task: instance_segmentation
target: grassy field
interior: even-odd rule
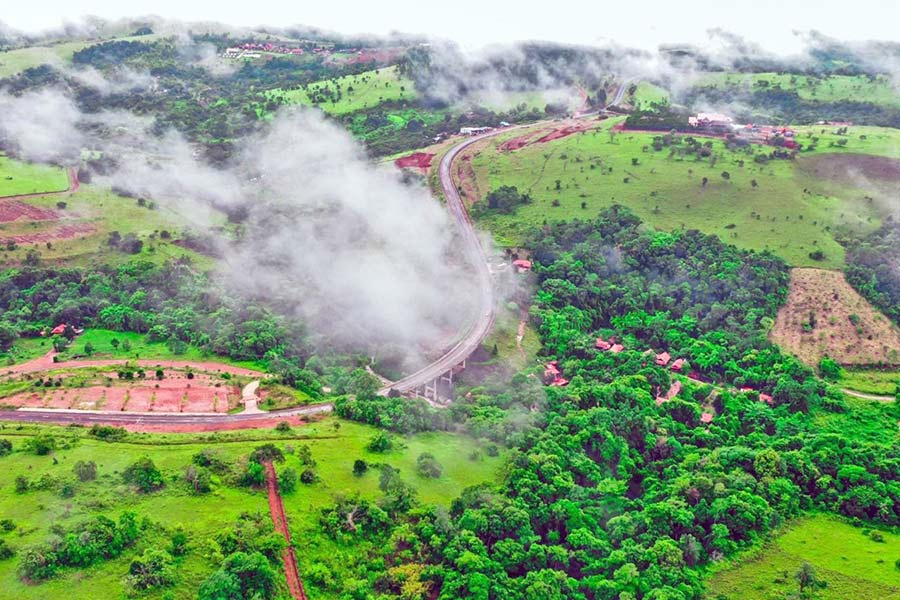
[[[614,135],[609,129],[617,120],[607,120],[594,129],[547,143],[536,143],[510,153],[497,150],[504,140],[522,134],[521,130],[496,137],[475,150],[471,162],[476,176],[479,201],[491,190],[509,184],[533,196],[533,201],[510,214],[494,214],[481,219],[502,245],[520,246],[528,229],[546,221],[590,218],[615,202],[629,207],[652,227],[665,230],[694,228],[720,237],[725,241],[748,249],[773,251],[795,266],[842,267],[845,250],[835,239],[835,232],[869,231],[880,223],[877,209],[858,195],[833,196],[818,192],[820,183],[810,175],[797,169],[793,161],[773,160],[761,165],[753,161],[754,153],[770,149],[756,146],[751,154],[727,150],[721,140],[711,140],[714,160],[652,150],[653,134],[626,131]],[[862,152],[885,148],[884,139],[855,139],[846,145]],[[816,261],[809,256],[817,250],[824,253],[824,260]],[[705,188],[701,182],[703,176],[709,179]]]
[[[846,100],[862,101],[890,105],[900,105],[900,95],[894,88],[891,81],[888,77],[881,75],[871,79],[865,76],[856,76],[836,75],[819,77],[789,74],[767,73],[742,74],[734,73],[710,73],[702,76],[694,84],[698,87],[722,87],[740,89],[748,91],[778,88],[795,91],[801,99],[823,102],[832,102]]]
[[[59,191],[67,189],[68,185],[68,177],[66,171],[62,168],[19,161],[0,155],[0,197],[23,194]]]
[[[52,239],[49,248],[44,241],[22,244],[14,251],[3,249],[0,258],[6,265],[24,260],[27,250],[33,247],[39,252],[42,260],[53,262],[64,262],[69,266],[84,266],[98,263],[119,264],[137,257],[110,247],[107,242],[110,233],[117,230],[122,237],[129,233],[135,234],[144,244],[139,258],[159,263],[171,258],[189,256],[202,268],[212,262],[207,258],[158,236],[164,230],[172,233],[172,239],[177,238],[185,222],[177,213],[163,206],[152,208],[139,206],[135,199],[125,198],[97,186],[83,185],[76,193],[65,196],[47,196],[28,200],[28,204],[59,211],[63,218],[59,221],[17,221],[0,224],[0,239],[16,235],[38,235],[52,236],[55,229],[61,225],[91,225],[96,229],[87,235],[65,239]],[[58,202],[65,202],[65,208],[59,209]]]
[[[363,72],[359,74],[321,81],[309,84],[304,88],[288,90],[278,88],[266,92],[267,99],[275,99],[290,104],[300,104],[317,106],[327,113],[335,115],[341,115],[372,107],[387,101],[415,99],[417,95],[413,81],[401,75],[395,65],[387,68]],[[335,102],[329,98],[340,92],[340,97]]]
[[[335,493],[360,493],[371,499],[379,497],[377,471],[372,469],[360,479],[352,475],[352,462],[358,457],[374,462],[386,462],[400,468],[402,477],[415,486],[422,502],[447,504],[466,486],[495,479],[502,457],[474,461],[464,458],[478,443],[468,438],[447,434],[417,435],[404,440],[404,447],[383,455],[371,455],[364,448],[376,429],[349,422],[330,419],[281,433],[270,430],[251,430],[213,434],[130,434],[124,442],[102,442],[88,436],[84,429],[2,425],[0,437],[12,440],[15,453],[0,459],[0,516],[14,520],[17,529],[1,536],[17,550],[47,539],[51,525],[71,526],[96,513],[114,517],[130,509],[169,530],[182,526],[190,535],[190,551],[178,569],[179,581],[169,597],[181,600],[196,598],[197,585],[217,567],[206,558],[208,541],[215,533],[229,527],[242,511],[269,513],[264,492],[230,487],[216,480],[212,494],[193,496],[180,478],[195,452],[213,446],[229,463],[250,452],[257,444],[273,439],[283,450],[309,445],[321,481],[311,485],[300,484],[296,493],[284,497],[302,573],[313,561],[336,560],[341,553],[353,551],[351,546],[339,545],[322,536],[317,526],[320,509],[332,503]],[[36,599],[63,597],[72,600],[124,597],[122,580],[131,559],[149,545],[160,546],[162,533],[154,531],[120,558],[79,571],[67,570],[60,576],[39,585],[24,585],[16,575],[17,558],[0,562],[0,586],[7,598]],[[65,480],[72,478],[72,465],[79,460],[94,460],[99,468],[97,481],[77,484],[75,496],[63,500],[52,490],[15,493],[14,479],[21,474],[34,481],[45,474]],[[159,492],[141,496],[120,481],[123,468],[142,456],[149,456],[163,472],[167,486]],[[35,456],[21,450],[24,439],[39,432],[51,433],[60,440],[71,440],[72,447],[58,450],[49,456]],[[441,479],[424,479],[415,474],[415,460],[422,451],[432,452],[445,467]],[[297,457],[289,454],[285,466],[301,470]],[[141,597],[156,598],[167,597],[162,593],[151,593]],[[337,597],[326,592],[315,594],[315,598]]]
[[[188,346],[184,352],[174,353],[165,342],[150,342],[145,334],[130,332],[120,332],[102,329],[87,329],[84,333],[77,337],[69,347],[59,355],[61,360],[71,360],[77,358],[83,358],[93,360],[116,359],[143,359],[198,361],[214,361],[252,369],[265,370],[265,364],[259,361],[237,361],[224,357],[210,354],[193,346]],[[84,347],[91,343],[95,352],[89,357],[84,356]],[[116,347],[111,342],[115,339],[121,343]],[[128,350],[123,347],[127,341]],[[49,341],[46,348],[50,350]]]
[[[631,99],[632,104],[639,110],[645,110],[650,109],[653,104],[668,101],[670,96],[668,91],[649,82],[644,81],[640,81],[637,85]]]
[[[887,600],[900,598],[900,570],[895,569],[894,562],[900,555],[900,535],[883,532],[884,542],[877,542],[866,535],[866,531],[829,516],[816,515],[796,521],[770,543],[729,567],[714,574],[708,580],[707,598],[722,600],[767,600],[784,597],[799,590],[794,575],[804,561],[811,563],[816,570],[818,578],[828,584],[814,597],[824,600]]]
[[[900,431],[898,431],[898,413],[896,404],[863,399],[845,395],[845,400],[848,411],[841,413],[817,411],[814,416],[815,429],[824,433],[836,433],[856,440],[884,444],[900,443]],[[843,381],[838,385],[844,385]]]
[[[884,370],[852,369],[845,369],[839,382],[841,386],[858,392],[876,395],[894,395],[900,382],[900,370]]]
[[[107,40],[87,40],[63,42],[39,46],[15,49],[0,53],[0,78],[10,77],[26,69],[36,67],[44,64],[57,65],[70,63],[75,52],[92,45],[106,41],[118,40],[127,41],[152,41],[163,36],[155,34],[142,36],[130,36],[111,38]]]

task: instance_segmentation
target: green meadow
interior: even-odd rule
[[[210,264],[210,259],[172,242],[183,232],[186,221],[180,214],[163,205],[140,204],[133,198],[125,198],[99,186],[83,184],[76,193],[63,196],[46,196],[26,200],[30,204],[58,211],[63,219],[56,221],[20,221],[0,223],[0,239],[15,235],[41,234],[52,236],[55,230],[62,225],[92,226],[95,230],[86,235],[61,239],[51,238],[49,246],[43,241],[32,244],[21,244],[14,250],[3,248],[0,252],[3,261],[10,263],[24,260],[27,251],[32,248],[39,252],[41,260],[51,262],[65,262],[70,266],[86,266],[101,262],[109,264],[120,264],[137,257],[111,247],[107,242],[112,232],[117,232],[123,237],[130,233],[135,235],[144,243],[139,258],[161,263],[171,258],[189,256],[200,266]],[[172,234],[168,240],[160,236],[164,230]]]
[[[647,81],[641,81],[637,83],[635,90],[632,95],[632,102],[635,107],[640,110],[647,110],[651,108],[653,104],[669,101],[670,96],[668,91]]]
[[[265,94],[268,100],[276,100],[289,104],[299,104],[316,106],[331,115],[341,115],[376,106],[384,102],[400,100],[411,100],[417,97],[414,82],[399,73],[396,66],[311,83],[296,89],[278,89],[268,90]],[[338,93],[340,98],[333,99]],[[317,103],[317,98],[324,100]]]
[[[0,154],[0,197],[16,195],[60,191],[67,189],[68,185],[68,175],[64,169],[57,167],[14,160]]]
[[[481,219],[502,245],[521,246],[529,229],[548,221],[590,218],[613,203],[627,206],[652,227],[662,230],[695,229],[719,236],[722,240],[747,249],[772,251],[794,266],[842,267],[845,251],[836,238],[841,234],[869,231],[879,225],[881,214],[855,190],[844,187],[836,190],[796,166],[798,161],[775,159],[759,164],[754,155],[771,152],[771,146],[755,146],[742,150],[729,150],[721,139],[697,138],[711,145],[711,157],[703,158],[666,149],[654,150],[652,144],[657,134],[627,131],[616,133],[610,129],[619,120],[610,119],[593,129],[547,143],[533,144],[512,152],[498,150],[504,140],[523,134],[521,130],[493,138],[477,151],[471,162],[477,177],[479,198],[467,198],[468,202],[482,200],[489,191],[508,184],[530,194],[533,200],[508,214],[488,214]],[[813,153],[848,152],[897,155],[899,134],[876,128],[852,128],[848,135],[821,132]],[[815,261],[809,254],[823,252],[824,258]],[[802,130],[801,138],[811,132]]]
[[[815,568],[818,579],[826,584],[811,597],[823,600],[888,600],[900,598],[900,569],[895,568],[895,562],[900,556],[900,534],[881,531],[872,536],[873,530],[856,527],[834,517],[822,515],[816,515],[801,519],[785,528],[783,533],[767,544],[712,574],[707,581],[707,598],[711,600],[766,600],[791,597],[798,592],[798,585],[794,575],[805,560]],[[877,541],[879,534],[883,541]]]
[[[728,88],[749,91],[778,88],[796,91],[799,97],[805,100],[824,102],[836,102],[846,100],[861,101],[889,105],[900,105],[900,94],[895,90],[889,77],[880,75],[871,78],[867,76],[834,75],[817,77],[792,74],[766,73],[743,74],[739,73],[707,73],[693,83],[698,87],[707,87]]]
[[[416,488],[421,503],[447,505],[467,486],[497,480],[503,457],[468,458],[472,451],[481,447],[478,441],[459,435],[435,433],[395,438],[395,449],[385,454],[373,454],[364,448],[377,429],[333,418],[280,432],[273,430],[251,430],[205,434],[129,434],[122,442],[104,442],[91,437],[85,429],[2,424],[0,438],[13,441],[13,453],[0,459],[0,515],[13,521],[15,529],[0,536],[17,551],[47,539],[53,526],[70,527],[97,513],[116,519],[125,510],[134,511],[150,525],[136,545],[118,558],[80,570],[69,569],[41,584],[24,584],[16,574],[19,557],[0,561],[0,588],[8,597],[26,600],[60,596],[75,600],[126,597],[122,579],[132,558],[148,547],[164,547],[169,533],[182,527],[189,535],[189,551],[178,565],[178,582],[172,589],[140,595],[144,598],[195,599],[198,585],[219,566],[210,557],[210,538],[231,526],[243,511],[269,513],[265,491],[231,486],[215,475],[211,494],[194,495],[181,478],[193,455],[205,448],[212,448],[231,465],[261,443],[272,441],[287,454],[287,461],[277,469],[291,467],[299,472],[303,470],[295,451],[307,445],[316,464],[317,483],[298,485],[296,491],[283,497],[302,575],[318,564],[328,564],[338,575],[363,555],[356,543],[339,543],[325,536],[317,524],[322,509],[332,504],[337,494],[359,494],[374,501],[380,497],[377,467],[358,477],[352,474],[353,461],[359,457],[371,464],[386,463],[400,469],[401,477]],[[162,490],[142,495],[122,482],[122,470],[142,456],[149,456],[162,472],[166,485]],[[17,493],[14,480],[21,475],[32,481],[75,481],[74,496],[62,499],[54,486]],[[24,451],[24,440],[36,434],[49,434],[57,439],[58,449],[44,457]],[[416,474],[416,458],[423,452],[432,452],[444,468],[441,477],[429,480]],[[78,459],[97,462],[98,479],[88,482],[76,482],[71,470]],[[338,594],[312,576],[305,584],[313,598],[338,598]]]

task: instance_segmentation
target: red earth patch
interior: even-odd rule
[[[31,221],[46,221],[59,219],[60,215],[56,211],[31,205],[21,201],[8,199],[6,200],[0,200],[0,222],[13,222],[20,219]]]
[[[402,168],[407,167],[413,167],[426,169],[431,166],[431,162],[435,154],[431,153],[418,152],[402,157],[395,160],[395,165]]]
[[[7,236],[9,237],[0,238],[0,243],[4,244],[12,241],[18,244],[28,244],[41,243],[49,241],[63,240],[86,236],[97,230],[93,225],[85,223],[78,223],[69,225],[61,225],[48,231]]]

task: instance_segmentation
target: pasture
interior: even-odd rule
[[[654,150],[654,133],[612,130],[618,119],[609,119],[588,130],[543,143],[530,143],[512,151],[503,145],[511,139],[523,137],[522,129],[495,137],[466,152],[457,171],[462,170],[461,186],[467,203],[481,202],[491,190],[509,184],[532,196],[532,201],[509,214],[490,213],[481,220],[503,246],[520,246],[530,229],[547,221],[591,218],[612,203],[628,206],[650,226],[662,230],[697,229],[743,248],[772,251],[794,266],[841,268],[845,250],[836,240],[837,234],[865,232],[877,227],[881,219],[878,207],[853,190],[826,188],[821,179],[797,168],[795,161],[780,159],[757,161],[757,155],[771,153],[771,146],[750,146],[739,150],[728,149],[722,139],[698,138],[709,147],[709,156],[703,159],[676,146]],[[847,140],[841,151],[870,152],[889,151],[889,140],[898,141],[898,134],[877,130],[864,139],[834,135]],[[536,139],[543,125],[530,130]],[[822,150],[822,141],[814,152]]]
[[[703,88],[708,87],[730,89],[749,92],[777,88],[796,92],[801,99],[822,102],[838,102],[847,100],[889,105],[900,105],[900,94],[895,90],[889,77],[882,75],[871,77],[860,75],[844,75],[810,76],[793,74],[765,73],[744,74],[740,73],[708,73],[699,77],[694,83],[695,87]]]
[[[110,235],[117,232],[121,239],[131,233],[141,241],[140,258],[154,262],[163,262],[168,259],[189,256],[199,265],[210,264],[208,258],[175,243],[181,233],[184,220],[179,214],[165,206],[145,202],[142,206],[136,199],[122,197],[98,186],[82,184],[77,192],[66,195],[45,196],[29,199],[22,204],[44,210],[49,216],[37,220],[23,218],[13,221],[0,222],[0,239],[5,243],[0,255],[6,264],[25,262],[29,250],[36,250],[39,260],[54,263],[64,263],[68,266],[85,266],[98,263],[120,264],[134,258],[134,254],[116,248],[109,244]]]
[[[805,560],[815,568],[818,579],[827,583],[813,596],[822,600],[843,600],[849,598],[860,600],[894,600],[900,598],[900,571],[893,565],[900,556],[900,535],[888,532],[878,532],[883,539],[880,543],[870,530],[853,526],[837,518],[824,515],[813,515],[792,523],[776,538],[742,558],[732,561],[730,566],[712,574],[708,580],[706,598],[720,600],[766,600],[784,597],[799,590],[794,575]]]
[[[354,459],[387,463],[400,469],[401,477],[417,488],[420,500],[425,504],[448,503],[466,486],[495,480],[503,457],[465,458],[481,444],[469,438],[448,434],[424,434],[402,439],[402,445],[381,456],[364,449],[376,429],[332,418],[282,432],[261,429],[209,434],[128,434],[123,441],[105,442],[90,436],[85,429],[5,424],[0,427],[0,438],[12,440],[14,453],[0,458],[0,515],[13,521],[15,530],[1,535],[16,551],[47,539],[54,524],[69,527],[96,513],[114,518],[126,510],[134,511],[152,525],[135,547],[120,557],[79,571],[69,569],[45,583],[26,585],[15,575],[19,557],[0,561],[0,588],[15,598],[35,600],[60,595],[75,600],[124,597],[123,579],[131,559],[148,547],[162,547],[168,534],[180,526],[189,534],[189,550],[178,567],[178,583],[170,590],[172,599],[195,598],[198,584],[218,567],[210,558],[209,539],[231,526],[242,511],[269,513],[265,491],[231,486],[215,475],[211,494],[194,495],[181,478],[193,455],[205,448],[212,448],[230,465],[264,441],[273,441],[287,453],[287,462],[277,468],[303,468],[294,451],[304,444],[310,449],[319,479],[315,484],[299,484],[295,493],[283,496],[302,574],[317,562],[333,563],[335,570],[350,568],[352,560],[344,564],[341,557],[361,557],[356,544],[340,544],[324,536],[318,526],[319,511],[332,503],[336,494],[357,492],[372,500],[380,496],[377,468],[360,477],[352,475]],[[162,471],[166,484],[161,491],[141,495],[122,482],[121,473],[131,462],[148,455]],[[71,470],[77,460],[95,460],[98,474],[96,481],[75,482],[73,496],[60,500],[57,482],[75,480]],[[427,450],[445,467],[442,477],[428,480],[415,474],[416,457]],[[56,437],[58,449],[48,456],[37,456],[24,450],[24,440],[38,433]],[[17,476],[45,482],[21,494],[14,491]],[[317,587],[311,580],[306,587],[317,598],[337,598],[337,594]],[[141,597],[160,598],[166,594],[157,592]]]
[[[671,96],[668,91],[647,81],[641,81],[636,84],[634,91],[631,95],[631,103],[637,110],[647,110],[651,108],[653,104],[668,102]]]
[[[66,190],[69,184],[68,176],[65,170],[59,167],[19,161],[0,155],[0,198],[8,196],[60,191]]]
[[[300,104],[318,107],[328,114],[341,115],[376,106],[384,102],[415,99],[417,95],[413,81],[400,74],[396,66],[392,66],[352,75],[310,83],[295,89],[286,89],[278,88],[265,92],[266,98],[288,104]]]

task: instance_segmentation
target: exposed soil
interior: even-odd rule
[[[900,182],[900,160],[881,156],[847,153],[828,153],[809,156],[805,156],[798,160],[798,165],[814,177],[849,183],[855,183],[862,179],[873,179],[885,182]]]
[[[810,365],[815,365],[826,354],[844,365],[867,365],[880,363],[900,364],[900,332],[889,319],[874,308],[848,284],[841,272],[810,268],[797,268],[792,270],[789,296],[787,302],[780,310],[770,336],[772,341]]]
[[[92,224],[85,223],[70,224],[60,225],[48,231],[14,235],[7,236],[0,239],[0,243],[4,244],[13,241],[17,244],[32,244],[53,241],[71,239],[88,235],[96,231],[96,229]]]
[[[8,199],[0,199],[0,223],[13,222],[18,220],[37,221],[47,221],[59,219],[61,215],[56,211],[31,205],[16,199]]]
[[[238,386],[224,382],[219,377],[199,373],[189,380],[183,371],[164,370],[164,378],[157,381],[155,377],[127,381],[119,380],[115,372],[100,373],[94,382],[81,387],[38,387],[2,399],[3,405],[19,407],[117,411],[132,412],[199,413],[226,413],[240,404],[241,392]],[[60,375],[64,381],[70,375]]]
[[[264,466],[270,512],[275,530],[283,536],[287,543],[286,547],[282,552],[282,557],[288,588],[292,598],[299,600],[308,600],[299,575],[294,548],[291,543],[291,536],[282,500],[278,486],[277,475],[271,462],[265,462]]]
[[[416,152],[415,153],[399,158],[394,161],[396,166],[403,168],[404,167],[411,167],[423,169],[427,169],[430,168],[432,160],[435,155],[434,153]]]
[[[264,373],[255,370],[214,362],[163,360],[138,360],[134,361],[109,359],[110,360],[76,360],[53,362],[55,352],[51,351],[37,359],[9,367],[8,369],[0,370],[0,376],[19,373],[31,373],[56,369],[62,369],[88,367],[113,367],[131,364],[146,368],[188,369],[213,373],[228,373],[235,375],[253,377],[265,377]]]
[[[477,177],[471,163],[472,155],[462,155],[456,166],[456,180],[462,192],[462,198],[464,203],[470,206],[481,199],[477,183]]]
[[[534,130],[506,141],[499,146],[499,150],[503,152],[513,152],[530,145],[549,142],[564,138],[577,133],[594,128],[595,123],[590,121],[582,121],[574,122],[570,121],[567,125]]]

